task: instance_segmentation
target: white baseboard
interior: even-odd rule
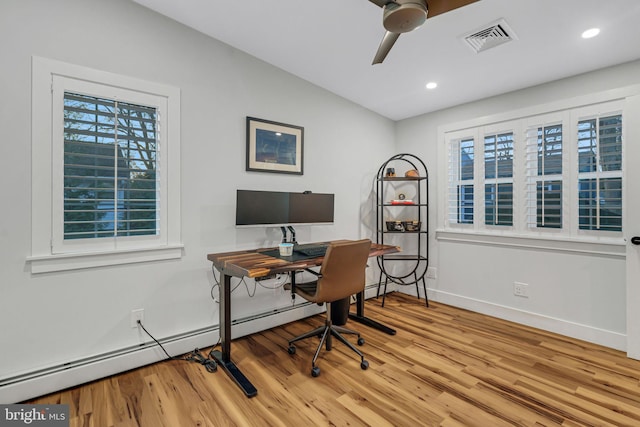
[[[81,360],[73,361],[61,366],[54,366],[36,371],[23,373],[12,378],[3,379],[0,388],[0,404],[15,403],[30,399],[119,373],[166,359],[164,352],[157,345],[145,344],[138,347],[127,348]],[[169,354],[174,355],[185,354],[196,348],[202,348],[213,345],[218,340],[219,334],[217,328],[197,333],[187,333],[185,338],[175,338],[170,341],[160,340]]]
[[[536,313],[517,309],[467,297],[427,288],[427,292],[430,300],[480,313],[551,332],[626,352],[627,338],[625,334],[596,328],[591,326],[572,322],[562,319],[546,316]],[[415,288],[407,286],[398,289],[405,294],[416,296]]]
[[[151,341],[140,346],[121,349],[82,360],[77,360],[66,364],[24,373],[10,378],[0,379],[0,404],[17,403],[68,388],[167,359],[161,348]],[[323,312],[325,307],[310,303],[297,306],[233,321],[232,330],[233,339],[248,335]],[[185,354],[197,348],[207,348],[217,343],[219,338],[218,325],[209,328],[186,332],[178,336],[159,340],[170,355]],[[377,290],[377,283],[365,288],[365,298],[375,297]],[[287,346],[283,341],[283,352],[286,352]]]
[[[0,380],[0,404],[16,403],[160,361],[167,357],[162,350],[151,342],[140,346],[118,350],[91,358],[32,372],[23,373],[12,378]],[[619,350],[626,351],[626,335],[563,320],[440,291],[428,289],[428,293],[431,300],[567,336]],[[322,312],[325,308],[312,304],[303,304],[292,308],[234,321],[232,328],[232,335],[234,339],[274,327]],[[160,340],[169,353],[175,355],[188,353],[194,349],[210,347],[218,341],[219,333],[217,325],[202,330],[187,332],[176,337]],[[376,297],[377,284],[367,286],[364,298]],[[416,288],[409,286],[397,287],[403,293],[416,296]],[[395,291],[396,287],[389,287],[388,292]],[[283,343],[283,352],[287,344]]]

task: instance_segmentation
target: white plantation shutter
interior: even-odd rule
[[[612,99],[504,120],[475,120],[454,125],[443,133],[448,167],[446,201],[445,231],[516,237],[591,239],[618,239],[622,236],[624,180],[623,169],[624,132],[623,123],[625,100]]]
[[[470,137],[458,139],[451,139],[448,145],[448,204],[447,220],[449,224],[473,224],[474,216],[474,139]]]
[[[563,129],[562,123],[529,126],[526,130],[525,139],[526,165],[527,211],[526,215],[528,228],[562,228],[563,220]]]
[[[578,177],[579,229],[586,230],[622,231],[622,115],[617,113],[612,115],[581,119],[578,123]]]
[[[484,174],[485,224],[490,225],[513,226],[513,178],[514,156],[514,137],[513,132],[504,132],[484,136]]]
[[[157,137],[158,115],[155,108],[73,93],[64,92],[64,220],[64,239],[85,239],[122,236],[153,235],[159,233],[159,211]]]

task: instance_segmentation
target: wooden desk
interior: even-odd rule
[[[258,249],[212,254],[208,254],[207,258],[221,274],[220,290],[219,325],[221,351],[213,351],[212,354],[216,360],[244,392],[247,397],[254,397],[258,391],[231,360],[231,277],[238,277],[259,278],[271,275],[305,269],[322,265],[323,257],[312,258],[303,260],[291,261],[284,259],[272,257],[265,253],[277,248]],[[395,334],[394,330],[387,327],[364,316],[364,297],[361,292],[357,297],[357,314],[349,314],[350,318],[373,327],[379,328],[390,334]],[[399,248],[395,246],[372,243],[369,257],[374,257],[399,252]],[[321,242],[327,244],[332,242]]]

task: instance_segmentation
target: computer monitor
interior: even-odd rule
[[[266,225],[279,226],[299,224],[329,224],[334,222],[334,194],[330,194],[306,192],[301,193],[247,190],[237,190],[236,211],[236,226],[255,226]]]

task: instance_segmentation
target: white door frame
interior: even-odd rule
[[[624,188],[623,199],[625,204],[623,229],[626,241],[626,283],[627,353],[628,357],[640,360],[640,245],[633,245],[630,240],[634,236],[640,236],[640,95],[635,95],[626,98],[624,113],[625,138],[624,145],[624,177],[623,182]]]

